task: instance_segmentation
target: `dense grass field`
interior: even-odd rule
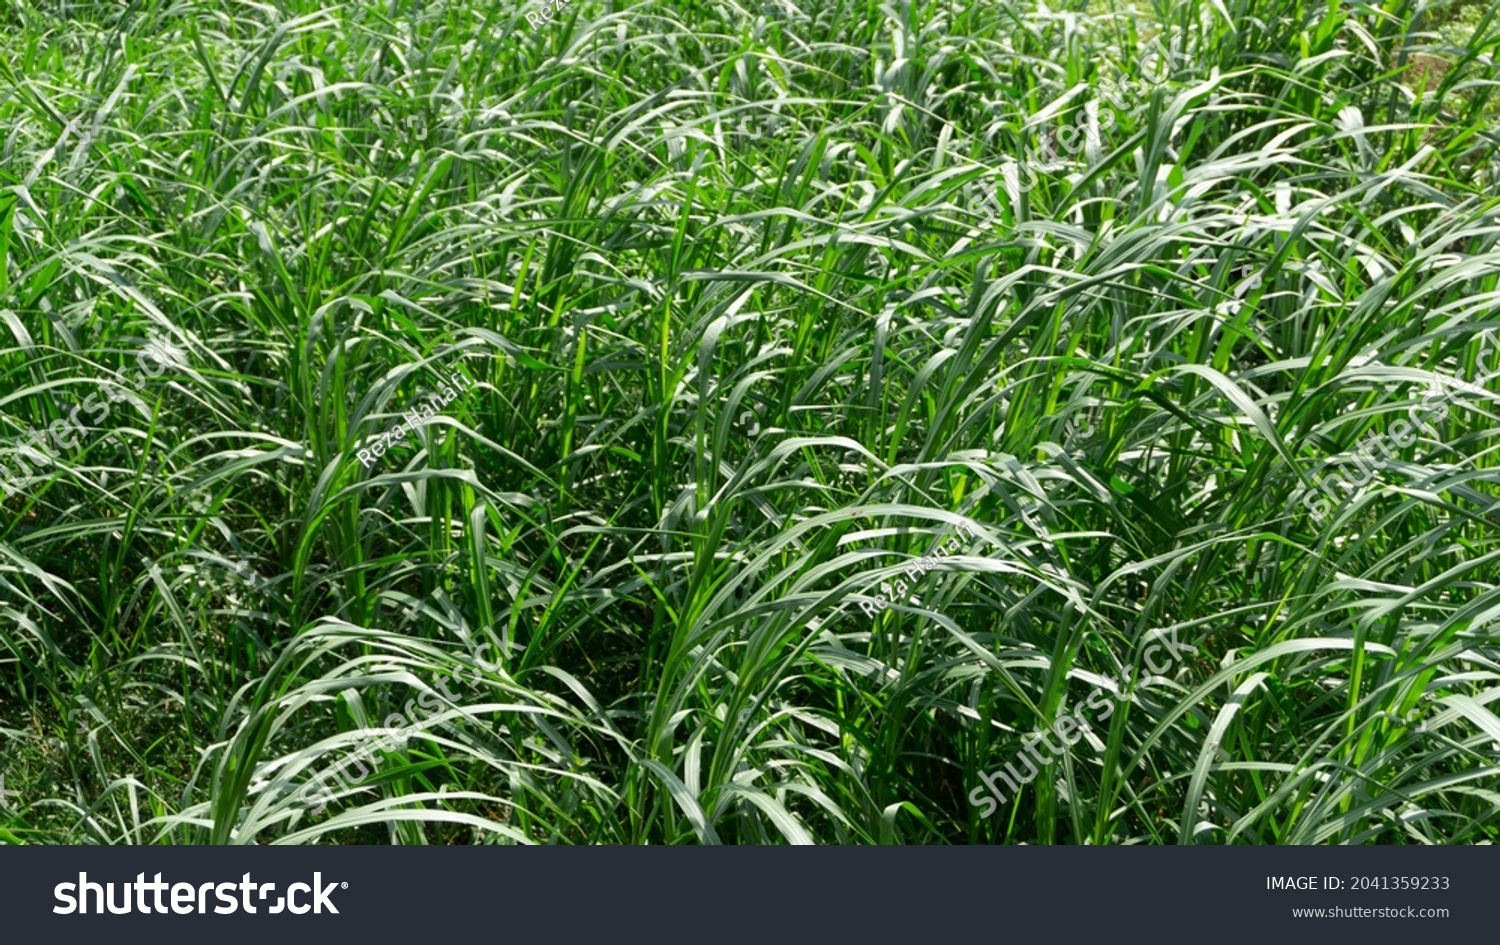
[[[0,29],[0,842],[53,843],[1488,843],[1500,838],[1500,314],[1500,180],[1496,11],[1484,3],[1157,0],[1157,5],[751,0],[571,0],[544,19],[537,0],[4,0]],[[995,775],[1066,715],[1092,722],[1011,789]]]

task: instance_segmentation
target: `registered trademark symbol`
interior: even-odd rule
[[[349,885],[348,882],[342,882],[341,884],[341,888],[347,889]]]

